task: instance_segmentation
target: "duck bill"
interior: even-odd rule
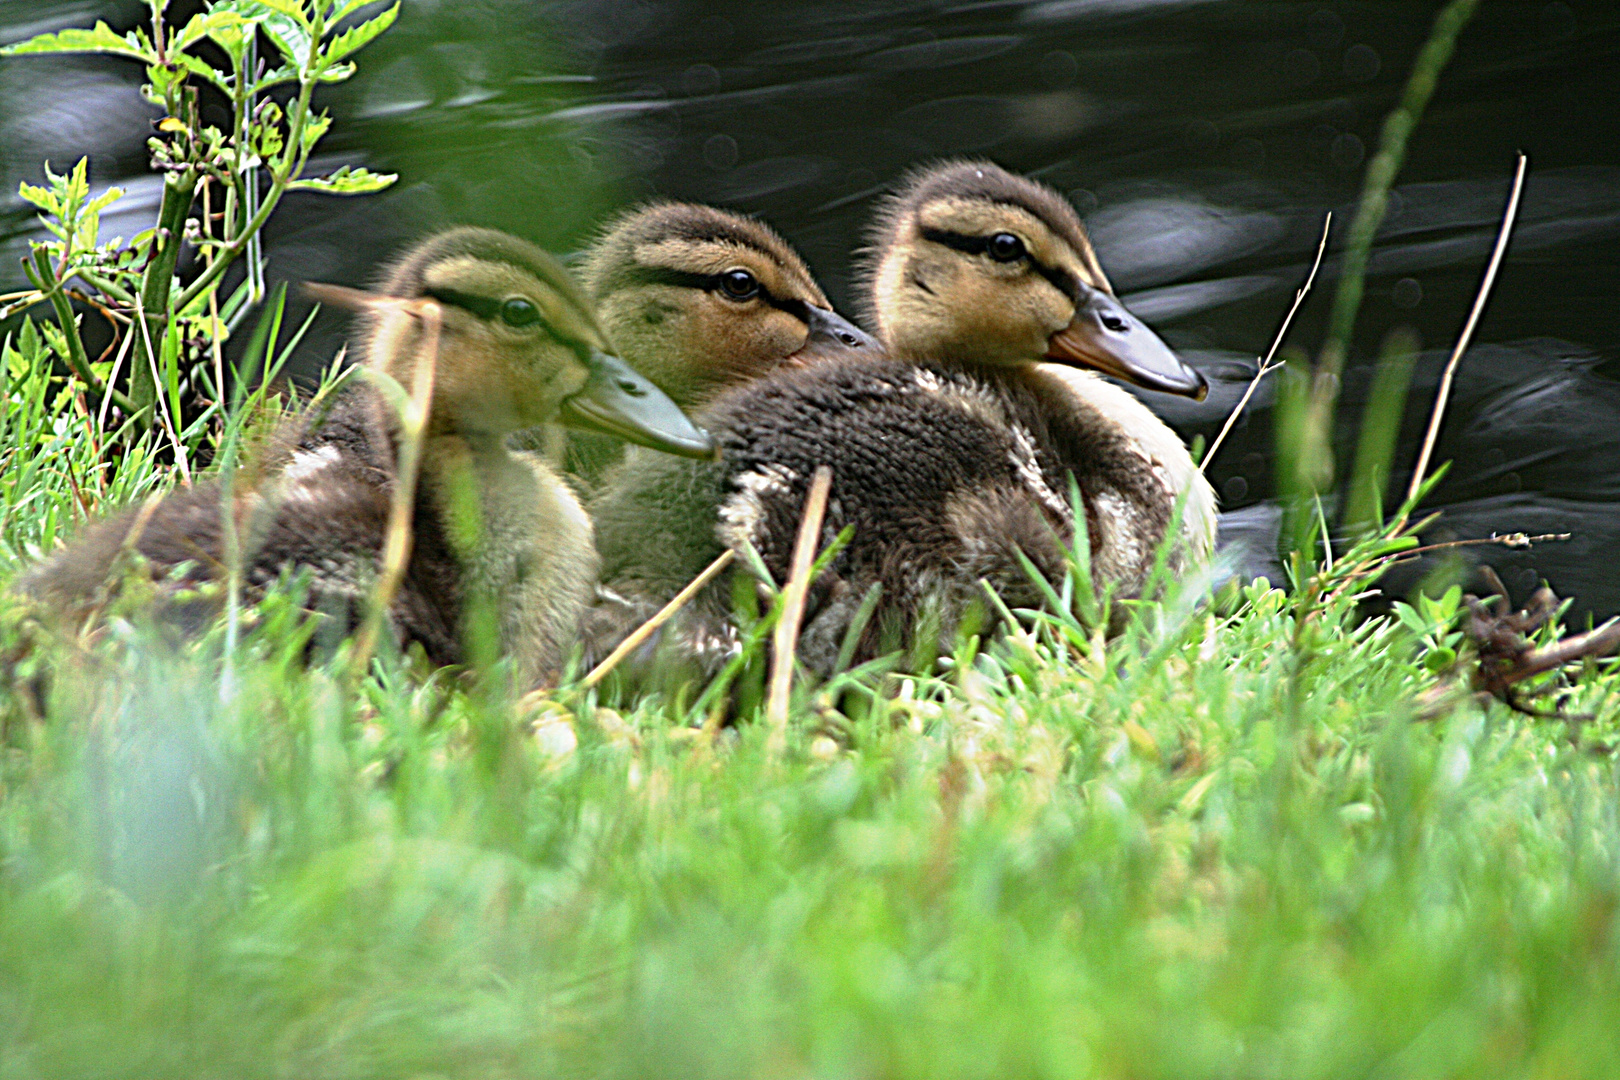
[[[1050,337],[1045,360],[1089,368],[1148,389],[1190,397],[1200,401],[1207,395],[1207,383],[1203,376],[1183,363],[1162,340],[1114,297],[1097,289],[1083,297],[1070,324]]]
[[[653,383],[616,356],[594,351],[589,362],[590,375],[584,388],[561,403],[559,421],[566,426],[610,436],[675,455],[694,458],[718,458],[718,445],[710,434],[697,426]]]
[[[806,304],[805,317],[809,332],[804,345],[785,359],[788,364],[807,364],[846,356],[872,358],[883,356],[884,351],[876,339],[834,311]]]

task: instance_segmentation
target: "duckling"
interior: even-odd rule
[[[878,342],[835,311],[800,256],[775,231],[757,220],[705,205],[662,201],[630,210],[609,223],[585,254],[578,271],[602,322],[624,358],[686,411],[703,407],[722,391],[785,366],[799,366],[838,355],[880,355]],[[594,488],[607,468],[623,456],[623,443],[587,433],[570,433],[565,468]]]
[[[1095,584],[1120,596],[1139,595],[1180,506],[1180,530],[1172,540],[1172,566],[1207,559],[1214,537],[1215,499],[1178,437],[1129,393],[1099,377],[1103,373],[1158,391],[1203,398],[1206,383],[1116,299],[1075,210],[1057,192],[986,162],[956,162],[910,174],[878,211],[865,275],[870,309],[891,358],[783,370],[723,394],[698,416],[724,448],[722,465],[689,466],[637,456],[593,506],[602,556],[604,593],[623,610],[617,622],[594,610],[590,621],[598,650],[684,585],[724,548],[756,547],[776,582],[785,580],[807,487],[817,466],[830,465],[834,477],[821,543],[853,524],[854,537],[812,587],[798,656],[813,670],[828,674],[858,608],[875,588],[880,599],[854,655],[870,658],[882,642],[902,638],[932,611],[941,646],[950,644],[960,613],[981,597],[985,579],[1012,605],[1042,602],[1017,556],[1022,552],[1050,579],[1062,578],[1074,522],[1068,494],[1071,475],[1080,492]],[[728,619],[730,589],[722,582],[696,597],[665,640],[709,673],[737,649],[737,632]]]
[[[582,427],[676,453],[712,456],[714,445],[658,389],[615,357],[587,299],[558,261],[523,241],[491,230],[463,228],[436,235],[408,252],[387,274],[379,295],[320,285],[311,288],[319,298],[357,308],[365,319],[364,364],[409,389],[423,363],[434,367],[412,519],[412,546],[403,580],[388,615],[399,640],[419,642],[430,660],[442,664],[462,661],[465,615],[479,605],[496,613],[503,647],[528,686],[556,678],[595,582],[598,564],[589,517],[561,478],[535,457],[510,453],[504,442],[513,431],[552,421]],[[234,499],[245,586],[257,594],[289,572],[307,573],[312,607],[354,625],[378,571],[401,452],[399,415],[374,386],[364,383],[342,394],[327,414],[281,435],[264,468],[266,479]],[[193,595],[226,576],[220,488],[201,482],[102,523],[23,579],[23,590],[50,606],[82,610],[102,592],[109,566],[123,550],[142,555],[159,590]]]

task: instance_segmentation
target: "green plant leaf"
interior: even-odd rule
[[[330,115],[323,111],[311,115],[307,118],[300,135],[300,148],[306,157],[316,144],[329,130],[331,123]]]
[[[256,7],[282,15],[302,26],[306,31],[312,28],[303,4],[300,0],[240,0],[234,8],[239,11]]]
[[[334,25],[354,12],[370,3],[376,0],[340,0],[328,17],[328,24]]]
[[[190,53],[170,52],[170,61],[183,68],[189,73],[209,82],[228,95],[231,91],[229,75],[215,68],[204,60]]]
[[[317,77],[318,82],[331,84],[344,81],[351,77],[357,69],[352,62],[340,62],[323,69]]]
[[[375,174],[364,168],[353,168],[345,166],[328,176],[295,180],[288,185],[289,190],[312,190],[338,195],[349,195],[369,193],[381,190],[397,181],[397,174]]]
[[[223,47],[227,44],[219,37],[221,30],[233,30],[239,39],[242,34],[242,28],[248,21],[238,12],[225,8],[217,8],[204,13],[195,14],[180,30],[174,32],[168,43],[170,51],[183,50],[206,38],[211,38]]]
[[[375,17],[345,31],[330,40],[322,50],[324,68],[342,60],[364,46],[393,24],[399,12],[398,2]]]
[[[294,68],[302,70],[309,61],[312,45],[312,38],[307,22],[300,17],[296,19],[282,13],[278,6],[275,10],[266,13],[260,22],[261,29]]]
[[[1410,605],[1404,602],[1398,601],[1393,604],[1393,613],[1400,623],[1415,634],[1420,636],[1426,634],[1430,626]]]
[[[43,34],[23,42],[0,48],[0,55],[24,55],[97,53],[122,56],[155,64],[157,58],[150,42],[140,30],[120,36],[103,22],[99,20],[92,29],[69,29],[54,33]]]
[[[53,192],[48,188],[22,182],[19,186],[19,196],[25,201],[50,215],[59,216],[61,212],[61,207]]]

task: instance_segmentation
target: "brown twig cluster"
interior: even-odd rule
[[[1514,612],[1499,578],[1487,567],[1482,570],[1496,594],[1483,599],[1471,596],[1464,599],[1468,610],[1463,626],[1464,634],[1477,650],[1478,662],[1471,674],[1473,689],[1498,698],[1515,710],[1535,716],[1565,717],[1560,713],[1540,713],[1526,706],[1525,699],[1546,692],[1546,688],[1524,695],[1519,688],[1526,680],[1586,659],[1610,655],[1620,648],[1620,617],[1613,618],[1593,630],[1563,638],[1538,647],[1531,637],[1556,616],[1561,603],[1549,587],[1537,589],[1524,609]]]

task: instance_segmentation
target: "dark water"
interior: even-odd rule
[[[292,198],[271,233],[271,276],[360,282],[403,241],[453,221],[501,226],[566,252],[610,209],[654,194],[716,202],[764,215],[800,247],[839,304],[850,304],[849,263],[873,198],[911,164],[946,155],[981,154],[1065,189],[1085,215],[1114,284],[1215,386],[1205,404],[1146,395],[1185,435],[1213,434],[1243,386],[1305,271],[1325,211],[1347,225],[1365,163],[1438,4],[1411,0],[1046,0],[1042,2],[802,2],[778,5],[410,0],[398,26],[361,56],[362,75],[327,98],[337,120],[328,155],[402,173],[394,192],[355,201]],[[1517,149],[1533,162],[1519,226],[1487,316],[1464,363],[1437,457],[1456,463],[1432,503],[1446,512],[1432,539],[1517,531],[1574,535],[1528,552],[1476,548],[1521,598],[1543,577],[1591,612],[1620,611],[1620,262],[1620,3],[1483,0],[1413,140],[1389,219],[1379,237],[1343,394],[1339,457],[1348,462],[1373,356],[1388,330],[1407,325],[1433,353],[1420,362],[1396,463],[1411,461],[1442,359],[1465,315],[1496,227]],[[145,110],[135,93],[139,73],[121,62],[0,62],[0,171],[9,192],[47,156],[61,166],[89,152],[98,182],[133,180],[129,216],[108,226],[127,235],[152,213],[157,187],[144,173]],[[1233,536],[1251,540],[1258,562],[1275,523],[1270,390],[1264,387],[1212,469]],[[104,18],[131,26],[140,4],[0,2],[0,39]],[[1315,351],[1337,267],[1332,254],[1290,340]],[[312,369],[342,342],[342,319],[324,314],[300,361]],[[28,220],[9,203],[7,268]]]

